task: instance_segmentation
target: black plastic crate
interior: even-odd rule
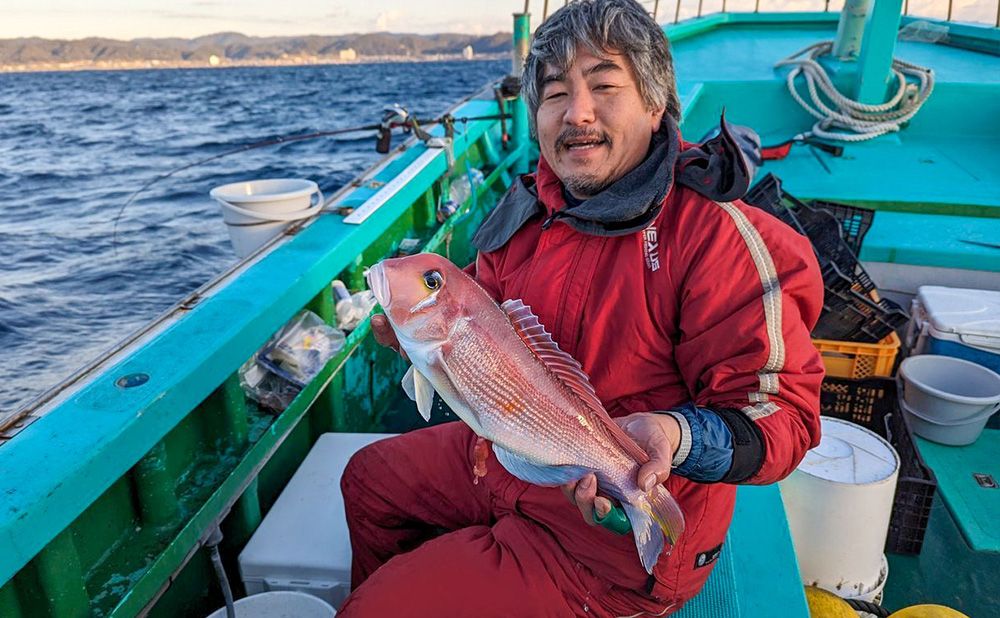
[[[869,281],[871,280],[863,270],[855,252],[843,238],[843,229],[840,221],[827,211],[814,208],[791,197],[786,195],[787,200],[795,206],[791,214],[800,222],[820,259],[835,263],[842,273],[853,275],[859,272],[859,277]],[[867,292],[873,291],[874,286],[872,286]]]
[[[821,393],[821,414],[855,423],[876,433],[887,440],[896,450],[901,460],[886,543],[885,551],[900,554],[919,554],[923,541],[937,484],[934,474],[925,464],[915,446],[910,429],[898,406],[896,383],[893,379],[878,378],[856,380],[828,377],[823,382]]]
[[[836,203],[818,200],[812,200],[812,206],[817,209],[825,210],[841,222],[844,240],[856,255],[860,253],[864,237],[871,226],[875,215],[874,210]]]
[[[814,337],[821,339],[868,343],[877,343],[908,323],[909,315],[897,304],[887,299],[875,300],[868,294],[875,287],[863,288],[857,284],[857,280],[844,274],[832,263],[821,264],[824,286],[824,299],[823,310],[812,333]]]
[[[778,218],[804,236],[808,236],[801,224],[784,203],[786,195],[781,186],[781,180],[773,174],[767,174],[742,198],[744,202],[761,209]]]
[[[772,174],[768,174],[755,185],[743,198],[746,203],[762,209],[778,218],[809,239],[820,261],[835,263],[842,273],[851,274],[862,269],[855,253],[843,239],[842,223],[831,213],[808,205],[783,190],[781,180]],[[867,275],[862,270],[863,280],[870,281]]]

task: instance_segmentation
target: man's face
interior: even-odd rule
[[[580,199],[585,199],[598,193],[638,165],[647,155],[653,132],[659,127],[664,110],[648,110],[640,95],[630,62],[618,52],[597,57],[584,47],[579,47],[573,65],[563,73],[553,66],[546,66],[536,122],[540,149],[543,156],[571,194]]]

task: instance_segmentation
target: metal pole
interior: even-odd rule
[[[697,17],[702,17],[703,0],[699,0],[698,4]]]
[[[655,0],[654,5],[653,13],[654,21],[658,21],[658,12],[659,0]]]
[[[520,148],[522,153],[513,167],[513,172],[517,174],[528,172],[530,143],[530,131],[527,107],[522,93],[513,103],[512,107],[513,141],[514,148]],[[530,25],[530,14],[525,13],[521,14],[514,14],[512,75],[520,78],[523,72],[525,62],[529,51],[531,34]]]
[[[543,15],[542,22],[543,22],[547,19],[549,0],[544,0],[543,7]]]
[[[755,2],[755,6],[754,13],[758,13],[759,11],[760,4],[760,0],[756,0]]]
[[[996,27],[1000,29],[1000,0],[998,0],[997,6],[996,23]]]
[[[681,0],[676,0],[675,12],[674,23],[678,23],[681,4]]]
[[[725,13],[726,11],[727,4],[726,0],[723,0],[722,3],[721,12]]]
[[[948,0],[948,5],[946,21],[952,21],[953,2],[952,0]]]

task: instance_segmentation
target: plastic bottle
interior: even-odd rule
[[[451,182],[450,189],[450,197],[456,204],[461,205],[465,203],[472,195],[472,188],[480,186],[484,181],[484,176],[481,170],[474,168],[470,168],[467,173],[460,174]]]

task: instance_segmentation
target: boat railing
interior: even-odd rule
[[[675,0],[672,15],[672,22],[677,23],[684,19],[698,18],[717,13],[747,13],[800,11],[811,12],[839,12],[843,7],[844,1],[818,0],[716,0],[710,3],[703,0]],[[990,16],[978,13],[970,13],[968,9],[975,9],[976,5],[956,7],[954,0],[904,0],[902,10],[903,16],[923,18],[945,22],[967,22],[990,23],[996,27],[1000,27],[1000,0],[996,3],[994,14]],[[658,21],[666,16],[659,14],[669,3],[653,0],[642,4],[651,6],[651,12]]]
[[[667,19],[676,24],[683,20],[703,17],[714,14],[776,12],[839,12],[843,7],[845,1],[817,0],[675,0],[672,8],[667,0],[639,0],[641,4],[659,21]],[[953,0],[904,0],[902,10],[904,16],[929,19],[945,22],[966,22],[987,23],[1000,28],[1000,0],[998,0],[991,20],[987,14],[969,13],[970,9],[977,10],[978,3],[974,5],[956,7]],[[551,2],[544,0],[540,24],[548,17],[550,8],[566,5],[569,1]],[[529,12],[530,0],[525,0],[524,13]],[[670,15],[665,14],[672,9]]]

